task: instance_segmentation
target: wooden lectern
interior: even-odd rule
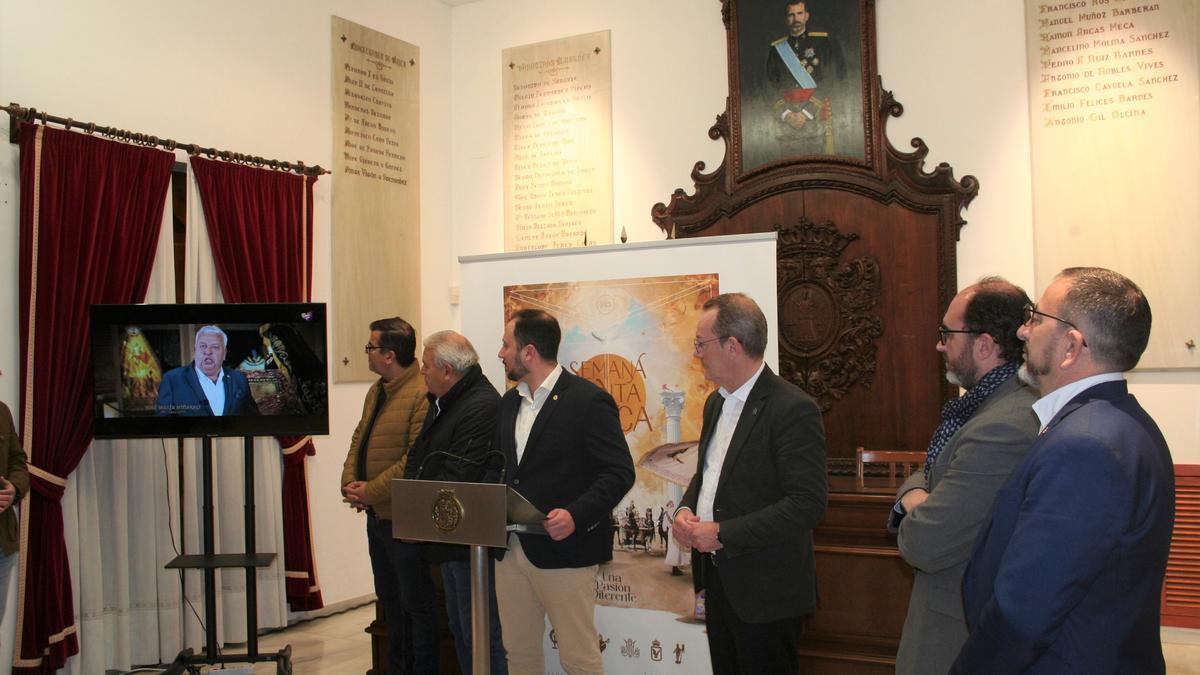
[[[546,535],[543,523],[546,516],[512,488],[502,484],[471,483],[394,479],[392,483],[392,510],[393,538],[425,542],[468,545],[470,549],[473,674],[490,675],[490,631],[488,559],[487,547],[507,548],[508,532]]]

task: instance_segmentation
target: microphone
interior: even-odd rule
[[[415,479],[421,479],[427,463],[435,456],[442,456],[474,464],[475,461],[449,451],[439,450],[427,454],[422,460],[415,475]],[[474,437],[467,440],[466,446],[462,450],[463,453],[469,450],[474,441]]]
[[[502,462],[498,479],[495,483],[500,484],[505,484],[507,469],[507,456],[502,452],[498,450],[490,450],[484,454],[481,459],[489,458],[493,456],[499,456]],[[491,446],[490,441],[489,443],[489,449]]]
[[[500,456],[502,460],[501,470],[499,474],[498,484],[506,484],[507,460],[507,455],[501,451],[495,450],[491,450],[488,454],[495,454]]]
[[[489,451],[476,458],[465,456],[476,439],[472,438],[467,441],[466,445],[460,452],[465,454],[458,454],[455,452],[441,450],[428,453],[422,460],[414,477],[420,479],[423,474],[426,465],[434,456],[441,456],[450,458],[459,462],[476,466],[484,464],[491,455],[500,454],[496,451]]]

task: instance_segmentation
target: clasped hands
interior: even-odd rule
[[[800,129],[810,121],[809,117],[801,112],[797,111],[786,111],[783,116],[783,121],[794,129]],[[818,116],[821,121],[826,122],[832,120],[832,110],[831,99],[827,98],[820,105],[818,112]]]
[[[721,524],[711,521],[701,521],[690,509],[684,508],[679,510],[673,522],[672,534],[679,543],[683,546],[695,549],[703,553],[712,553],[723,548],[723,544],[717,539]]]
[[[7,510],[14,502],[16,495],[16,489],[14,485],[5,478],[0,475],[0,512]]]
[[[346,484],[342,489],[343,501],[356,510],[356,512],[361,512],[367,509],[369,505],[367,501],[366,488],[368,484],[364,481],[353,481]]]

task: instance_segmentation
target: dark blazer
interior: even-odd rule
[[[506,456],[506,482],[544,513],[560,507],[571,513],[576,529],[567,539],[556,542],[544,535],[520,534],[520,543],[530,562],[542,569],[583,567],[612,560],[611,512],[633,485],[635,475],[630,452],[620,425],[618,410],[612,396],[592,383],[564,370],[539,412],[533,425],[520,463],[516,459],[515,422],[521,399],[515,387],[502,396],[495,447]]]
[[[183,366],[168,371],[160,384],[156,407],[156,414],[170,416],[212,416],[207,399],[201,386],[193,364],[189,363]],[[250,391],[246,376],[238,370],[223,367],[225,396],[224,415],[256,415],[259,411]]]
[[[928,480],[922,471],[916,471],[898,492],[898,496],[918,487],[930,491],[929,498],[899,523],[898,546],[902,557],[915,568],[913,587],[897,656],[896,675],[946,674],[968,636],[962,604],[962,578],[974,541],[991,508],[996,492],[1005,484],[1015,467],[1023,460],[1037,436],[1040,424],[1031,406],[1038,396],[1013,375],[992,392],[963,426],[948,441],[931,468]]]
[[[432,393],[426,393],[429,405],[420,433],[408,451],[404,479],[415,479],[460,482],[481,482],[489,466],[498,468],[503,462],[503,458],[490,450],[494,440],[500,396],[483,374],[477,363],[438,401]],[[430,562],[465,561],[469,559],[469,548],[464,545],[442,544],[426,544],[423,551]]]
[[[766,366],[752,389],[740,416],[723,463],[714,502],[714,519],[720,523],[722,548],[714,554],[723,587],[738,618],[749,623],[763,623],[809,614],[816,608],[816,583],[812,530],[824,516],[827,498],[826,450],[822,416],[814,401],[801,389],[779,377]],[[716,428],[724,398],[714,391],[705,403],[697,470],[680,504],[696,513],[710,436]],[[703,588],[701,553],[692,550],[696,590]]]
[[[1080,393],[1055,416],[997,496],[990,518],[977,539],[963,581],[964,603],[970,634],[951,673],[1163,673],[1165,668],[1160,641],[1160,597],[1173,526],[1174,504],[1174,469],[1167,445],[1157,426],[1128,391],[1125,381],[1101,383]]]

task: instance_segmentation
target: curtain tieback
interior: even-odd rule
[[[309,435],[301,438],[294,444],[281,450],[284,455],[290,455],[300,450],[304,449],[307,444],[311,442],[313,436]]]
[[[50,473],[32,464],[27,464],[27,470],[31,477],[31,491],[39,494],[46,498],[56,502],[61,500],[67,484],[66,479]]]
[[[27,469],[30,474],[59,487],[65,488],[67,484],[67,480],[63,478],[50,473],[32,464],[27,464]]]

